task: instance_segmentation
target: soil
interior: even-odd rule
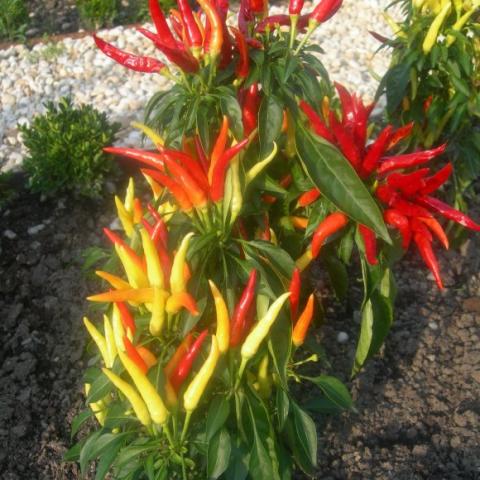
[[[357,412],[318,420],[320,442],[318,479],[385,479],[406,480],[429,479],[480,479],[479,387],[480,379],[479,325],[480,321],[480,238],[469,239],[457,254],[453,250],[439,256],[447,289],[439,293],[415,254],[405,260],[398,272],[399,292],[394,326],[382,353],[370,361],[364,370],[351,384]],[[83,406],[81,378],[86,366],[83,355],[87,337],[80,321],[86,309],[85,295],[94,289],[92,280],[81,271],[83,250],[94,245],[102,245],[101,227],[108,225],[113,217],[112,199],[90,202],[69,199],[43,200],[19,187],[17,200],[0,213],[0,329],[2,340],[0,354],[0,472],[2,480],[72,480],[80,478],[76,465],[62,463],[62,456],[71,444],[69,433],[71,419]],[[333,373],[348,380],[358,327],[358,314],[349,307],[334,304],[327,298],[329,314],[322,330]],[[355,284],[351,291],[351,305],[358,305],[361,284]],[[350,336],[346,344],[339,344],[335,338],[341,330]],[[16,233],[16,239],[7,238],[5,230]]]

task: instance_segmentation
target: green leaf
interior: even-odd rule
[[[312,412],[323,414],[336,414],[341,412],[343,410],[334,402],[326,397],[315,397],[306,402],[303,406],[306,409]]]
[[[227,115],[229,119],[230,128],[233,132],[235,137],[238,141],[243,139],[244,134],[243,129],[242,114],[240,106],[236,97],[230,94],[221,97],[221,109],[224,115]]]
[[[321,138],[310,133],[301,125],[297,123],[296,134],[296,146],[298,154],[308,174],[315,185],[321,190],[323,195],[347,215],[357,222],[366,225],[372,229],[390,245],[391,241],[380,210],[377,204],[370,194],[368,190],[351,165],[335,147]]]
[[[206,427],[206,433],[207,441],[210,441],[217,432],[222,428],[226,421],[230,413],[230,404],[225,396],[216,396],[211,403],[207,416]]]
[[[279,429],[280,431],[283,430],[284,425],[288,415],[290,407],[290,403],[288,395],[282,388],[277,388],[276,395],[276,405],[278,421]]]
[[[281,132],[283,117],[283,107],[279,100],[274,95],[269,95],[264,97],[261,103],[259,111],[259,120],[258,124],[260,148],[260,158],[264,158],[273,150],[273,142],[277,140]]]
[[[275,369],[282,386],[286,391],[288,389],[287,380],[287,368],[291,353],[291,322],[287,315],[281,313],[272,326],[268,343],[269,350],[272,356]]]
[[[107,377],[101,372],[96,380],[91,385],[86,401],[87,404],[96,402],[104,398],[109,392],[113,390],[113,385]]]
[[[336,296],[339,301],[345,300],[347,292],[349,282],[349,278],[347,270],[345,264],[339,259],[332,255],[326,255],[321,258],[325,264],[326,268]]]
[[[84,439],[74,445],[65,453],[63,457],[63,461],[67,462],[78,461],[79,459],[80,453],[85,443],[86,439]]]
[[[96,470],[95,480],[103,480],[108,472],[111,466],[124,444],[125,438],[118,435],[114,435],[118,438],[113,438],[108,446],[104,450],[99,459]]]
[[[410,74],[410,63],[401,63],[391,68],[387,73],[385,77],[385,82],[387,101],[387,109],[389,114],[391,114],[397,109],[406,93],[409,82]]]
[[[292,402],[293,415],[297,439],[298,439],[298,448],[301,450],[304,457],[310,464],[314,468],[317,464],[317,434],[315,424],[311,417],[295,403]]]
[[[231,453],[231,439],[227,429],[222,429],[210,440],[208,448],[207,465],[207,470],[208,478],[213,479],[217,479],[225,472],[228,467]]]
[[[93,416],[93,412],[89,409],[82,412],[75,416],[72,422],[71,427],[71,439],[74,439],[73,438],[80,428],[87,420]]]
[[[341,408],[346,409],[352,408],[353,402],[349,392],[345,385],[335,377],[325,375],[321,375],[313,378],[309,377],[307,379],[319,387],[325,395],[329,399]]]

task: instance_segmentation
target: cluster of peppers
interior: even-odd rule
[[[104,228],[105,235],[113,244],[126,278],[101,270],[95,273],[110,285],[109,291],[87,297],[91,302],[111,303],[111,315],[103,315],[103,332],[85,316],[84,324],[97,347],[103,362],[102,371],[129,404],[134,417],[154,434],[157,427],[162,427],[170,442],[172,436],[167,422],[172,413],[177,415],[180,410],[185,412],[184,427],[181,436],[181,443],[185,440],[191,416],[198,406],[222,356],[229,352],[232,358],[238,358],[239,364],[236,385],[240,383],[247,364],[257,353],[289,297],[293,326],[292,343],[296,348],[303,344],[314,313],[314,296],[310,296],[302,313],[298,314],[301,285],[300,272],[296,269],[292,277],[289,290],[274,301],[259,320],[255,323],[256,307],[257,270],[252,270],[231,316],[221,290],[210,280],[209,284],[216,314],[215,330],[211,335],[209,352],[197,371],[193,375],[212,327],[209,321],[202,330],[195,328],[181,338],[178,346],[173,352],[163,339],[179,338],[182,327],[178,322],[183,308],[195,316],[199,315],[195,300],[187,291],[187,284],[191,274],[186,258],[192,234],[184,235],[174,255],[169,251],[168,203],[155,207],[149,204],[145,213],[141,202],[135,195],[133,180],[130,179],[125,200],[115,197],[118,214],[126,239],[111,230]],[[262,396],[271,391],[272,375],[268,368],[268,354],[260,364],[254,386]],[[114,398],[110,395],[89,405],[101,425],[105,422],[109,404]],[[161,361],[165,384],[159,388],[147,373]],[[135,315],[150,314],[148,329],[138,323]],[[162,188],[153,177],[147,177],[156,197]],[[113,368],[117,357],[126,374]],[[157,342],[152,342],[152,338],[160,339],[160,352]],[[87,396],[91,386],[87,384],[85,388]]]
[[[439,288],[443,288],[438,263],[432,248],[433,237],[438,239],[444,248],[448,248],[448,239],[443,227],[434,217],[434,213],[442,215],[446,219],[476,231],[480,231],[480,226],[465,214],[451,207],[431,195],[447,181],[453,170],[452,164],[448,163],[435,173],[431,173],[431,168],[423,166],[445,151],[446,145],[441,145],[433,149],[404,154],[388,154],[401,141],[409,137],[413,127],[412,123],[397,129],[388,124],[373,141],[368,139],[368,118],[374,105],[365,106],[359,98],[350,94],[342,85],[336,84],[341,104],[340,117],[328,107],[328,102],[323,103],[320,114],[310,105],[300,101],[300,106],[306,116],[313,131],[339,149],[357,172],[359,176],[367,182],[383,207],[384,219],[387,225],[399,231],[402,239],[402,248],[407,251],[412,239],[415,244],[423,260],[432,273]],[[334,212],[326,217],[318,226],[313,234],[311,245],[296,264],[302,269],[319,254],[322,245],[326,239],[346,226],[350,219],[342,212]],[[378,264],[376,234],[365,225],[358,225],[358,230],[364,242],[366,261],[372,265]],[[316,188],[301,195],[300,201],[304,207],[311,202],[305,200],[316,200],[321,194]]]

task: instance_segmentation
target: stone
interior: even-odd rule
[[[33,236],[37,234],[45,228],[45,225],[43,224],[38,224],[38,225],[31,227],[28,228],[28,234]]]
[[[348,334],[345,332],[342,331],[337,334],[337,342],[341,344],[346,344],[344,343],[348,342],[349,338]]]

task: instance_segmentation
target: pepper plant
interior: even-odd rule
[[[397,24],[387,17],[394,31],[394,39],[380,38],[383,48],[392,48],[392,59],[391,64],[378,89],[378,96],[385,91],[387,99],[387,118],[396,125],[405,125],[414,121],[410,148],[424,147],[429,148],[436,143],[448,142],[448,155],[456,166],[454,177],[458,203],[463,206],[461,196],[480,174],[480,93],[480,78],[479,74],[480,56],[479,29],[480,1],[446,0],[406,0],[400,2],[405,16],[403,21]]]
[[[327,270],[337,297],[344,299],[349,277],[348,264],[360,262],[365,291],[361,324],[353,374],[379,349],[393,321],[395,290],[392,266],[413,243],[441,289],[443,285],[432,243],[449,244],[435,212],[477,231],[480,225],[432,196],[454,170],[451,164],[439,169],[428,163],[445,152],[445,145],[405,154],[413,125],[396,128],[389,125],[374,137],[368,121],[372,107],[340,85],[332,86],[318,56],[322,51],[310,43],[311,34],[341,6],[341,0],[321,0],[310,13],[302,15],[302,2],[291,1],[288,15],[269,16],[267,3],[242,0],[235,27],[226,3],[199,0],[197,12],[184,0],[170,14],[171,29],[156,0],[148,2],[157,33],[142,29],[170,62],[126,53],[96,37],[97,46],[113,59],[136,71],[169,76],[173,89],[154,96],[147,109],[147,124],[137,124],[156,149],[106,148],[106,152],[134,160],[152,190],[151,202],[141,203],[131,179],[125,199],[115,198],[123,234],[104,230],[116,253],[97,275],[104,281],[103,291],[88,298],[103,310],[103,326],[84,318],[96,354],[85,376],[88,409],[75,419],[73,433],[94,414],[100,428],[78,442],[66,457],[79,460],[82,471],[97,458],[96,478],[139,479],[193,478],[288,479],[298,470],[314,476],[317,456],[317,432],[311,414],[351,408],[353,403],[344,384],[328,374],[319,346],[308,330],[322,311],[304,278],[314,258]],[[296,395],[300,383],[312,384],[311,395]]]

